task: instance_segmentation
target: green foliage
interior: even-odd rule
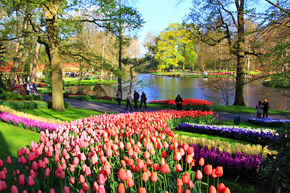
[[[52,108],[52,102],[50,101],[22,101],[18,100],[14,101],[10,100],[0,100],[0,105],[2,105],[10,108],[15,110],[20,109],[45,109]],[[64,101],[64,104],[65,108],[71,107],[71,104],[68,102]]]
[[[1,100],[0,103],[2,105],[10,108],[15,110],[20,109],[37,109],[48,108],[48,106],[47,102],[43,101],[13,101],[7,100],[5,101]]]
[[[78,100],[82,100],[87,101],[91,99],[92,98],[88,95],[84,95],[74,96],[70,95],[69,97],[68,95],[68,98]]]
[[[187,62],[187,65],[193,65],[194,61],[191,57],[195,56],[194,55],[194,45],[192,40],[190,39],[189,34],[181,24],[173,23],[160,34],[160,41],[158,41],[157,46],[157,53],[155,54],[155,58],[160,59],[162,62],[158,65],[159,69],[175,68],[180,66],[181,63],[183,65],[184,61]]]
[[[34,96],[32,95],[23,95],[24,100],[34,100]]]
[[[290,173],[290,137],[289,139],[290,129],[289,124],[285,124],[281,129],[277,130],[279,137],[274,141],[272,146],[267,148],[271,151],[277,151],[277,155],[268,155],[266,159],[262,161],[261,169],[260,170],[259,177],[263,178],[266,177],[271,178],[271,183],[272,181],[271,187],[273,187],[276,193],[277,192],[285,192],[285,190],[290,190],[290,179],[289,181]]]
[[[194,110],[195,112],[195,110],[208,111],[213,110],[211,106],[199,105],[186,105],[182,107],[182,110],[186,110],[186,111],[190,110]],[[169,105],[168,106],[169,109],[173,109],[177,110],[177,109],[176,105],[171,104]]]
[[[33,100],[42,100],[44,98],[40,95],[36,95],[32,94],[33,98]]]
[[[5,91],[0,94],[0,99],[3,100],[24,100],[24,98],[20,95],[16,93],[9,91]]]
[[[199,116],[194,118],[190,117],[174,118],[170,120],[167,120],[168,126],[171,128],[176,128],[179,124],[184,123],[190,123],[205,124],[209,124],[213,123],[216,117],[214,116],[209,115],[207,116]]]

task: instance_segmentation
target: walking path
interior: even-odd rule
[[[119,107],[116,101],[116,105],[114,104],[109,104],[93,102],[69,99],[65,98],[64,100],[67,102],[70,102],[72,107],[100,111],[107,112],[120,113],[120,112],[125,110],[126,106],[121,106]],[[247,121],[249,116],[250,117],[256,117],[256,114],[252,114],[234,113],[218,113],[218,118],[215,120],[228,121],[233,121],[234,116],[239,116],[241,121]],[[134,109],[133,106],[134,104],[132,103],[133,112],[157,111],[161,109],[147,108],[146,110],[142,104],[142,108]],[[269,115],[269,118],[278,119],[290,119],[290,115]],[[43,97],[43,100],[50,100],[53,98],[49,95],[38,94]]]

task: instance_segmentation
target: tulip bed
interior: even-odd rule
[[[246,141],[253,143],[264,145],[268,145],[272,143],[273,141],[277,139],[277,135],[275,134],[276,130],[267,129],[261,130],[263,129],[254,129],[248,128],[248,129],[241,127],[229,126],[219,125],[221,126],[213,125],[215,126],[209,125],[198,124],[192,123],[190,124],[184,123],[178,125],[177,130],[180,130],[189,132],[206,134],[225,137]]]
[[[12,179],[6,179],[7,169],[0,159],[0,191],[5,192],[118,192],[181,192],[201,192],[201,185],[210,192],[214,192],[217,186],[218,192],[231,192],[223,184],[219,184],[218,180],[223,174],[223,168],[219,166],[215,168],[208,164],[206,166],[203,158],[199,159],[199,164],[203,169],[196,168],[194,158],[194,148],[185,143],[180,147],[166,121],[182,118],[189,115],[193,117],[202,116],[204,112],[196,111],[186,112],[167,111],[151,112],[128,114],[105,114],[74,121],[69,124],[60,125],[52,131],[46,130],[41,132],[40,143],[31,142],[30,148],[24,147],[16,152],[19,158],[17,166],[13,172],[14,178],[11,187],[7,187],[7,183]],[[217,179],[217,183],[210,186],[202,181],[203,175]],[[6,164],[11,164],[11,158],[7,157]]]
[[[8,113],[2,112],[0,110],[0,119],[5,122],[21,127],[40,132],[41,130],[45,130],[52,131],[56,129],[56,128],[60,126],[60,124],[50,123],[49,122],[37,121],[36,120],[24,117],[20,117],[16,115]],[[63,123],[66,124],[68,123]]]
[[[248,122],[252,123],[252,124],[264,126],[271,127],[281,127],[286,123],[290,123],[290,120],[275,119],[267,118],[263,118],[249,117],[248,120]]]
[[[197,110],[208,111],[212,110],[211,105],[213,104],[210,102],[205,100],[199,99],[183,99],[183,101],[182,106],[183,110]],[[176,105],[175,100],[171,100],[167,99],[169,100],[151,100],[150,103],[164,103],[168,105],[168,108],[172,109],[176,109]]]

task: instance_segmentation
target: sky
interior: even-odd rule
[[[190,9],[191,6],[192,8],[191,0],[185,0],[177,6],[177,0],[139,0],[138,4],[137,9],[141,14],[146,23],[145,23],[143,28],[140,29],[137,34],[140,44],[141,42],[141,45],[145,38],[147,33],[151,31],[155,35],[157,35],[166,28],[172,23],[182,23],[182,22],[185,17],[185,15],[189,13]],[[146,49],[142,48],[142,53],[145,54]]]

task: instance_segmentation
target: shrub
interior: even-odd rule
[[[0,94],[0,99],[3,100],[23,100],[24,98],[20,95],[16,93],[9,91],[5,91]]]
[[[278,130],[279,137],[274,141],[272,146],[268,147],[268,149],[273,150],[278,152],[277,155],[269,155],[266,159],[262,161],[262,163],[259,175],[262,178],[266,177],[271,178],[271,183],[272,181],[271,187],[275,188],[275,192],[288,192],[290,189],[290,182],[289,178],[290,174],[290,140],[289,136],[290,130],[289,123],[285,123],[283,127]]]
[[[34,100],[34,96],[32,95],[23,95],[24,100]]]
[[[69,98],[69,93],[68,92],[64,92],[63,95],[64,98]]]
[[[2,105],[10,108],[15,110],[20,109],[47,109],[52,108],[52,101],[13,101],[5,100],[7,101],[1,100],[0,101],[0,105]],[[65,102],[64,100],[64,104],[65,108],[71,107],[71,104],[69,102]]]
[[[78,100],[82,100],[86,101],[91,99],[92,98],[88,95],[83,95],[75,96],[69,95],[68,98]]]
[[[36,100],[42,100],[44,98],[40,95],[36,95],[32,94],[32,95],[35,101]]]
[[[108,96],[104,96],[100,98],[103,100],[107,100],[112,101],[112,97]]]

